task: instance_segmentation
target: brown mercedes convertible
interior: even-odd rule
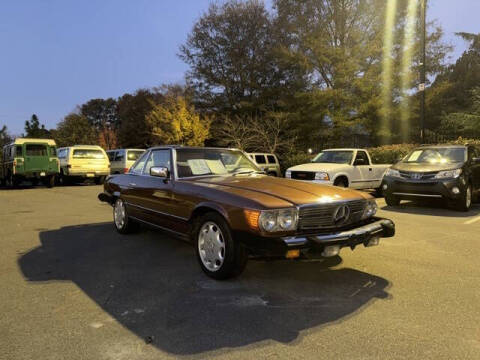
[[[392,237],[396,231],[392,221],[375,217],[377,206],[374,199],[368,194],[348,189],[267,176],[240,150],[216,148],[198,148],[175,146],[149,148],[135,163],[127,174],[109,176],[104,185],[104,192],[99,195],[99,199],[112,205],[115,228],[122,234],[134,231],[142,223],[166,230],[194,243],[201,269],[209,276],[216,279],[225,279],[240,274],[245,267],[248,257],[304,259],[337,255],[342,247],[354,249],[357,245],[372,246],[378,244],[381,237]]]

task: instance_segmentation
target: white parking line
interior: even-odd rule
[[[469,220],[463,223],[466,225],[469,225],[474,223],[478,221],[480,221],[480,216]]]

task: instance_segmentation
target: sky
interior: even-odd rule
[[[210,0],[17,0],[0,2],[0,127],[6,125],[12,134],[22,134],[25,121],[34,113],[47,128],[52,128],[77,106],[93,98],[117,97],[140,88],[157,86],[163,83],[182,82],[187,66],[178,58],[179,46],[184,43],[194,23],[208,7]],[[466,48],[466,43],[454,36],[454,32],[462,31],[480,33],[478,18],[480,11],[480,0],[429,0],[428,20],[437,19],[444,28],[446,40],[456,46],[451,60],[458,58]]]

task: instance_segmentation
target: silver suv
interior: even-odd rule
[[[276,155],[269,153],[248,153],[249,157],[263,170],[270,176],[275,176],[277,177],[281,176],[280,164]]]

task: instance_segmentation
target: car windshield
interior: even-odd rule
[[[84,159],[104,159],[104,155],[102,151],[101,150],[89,149],[75,149],[73,152],[73,158]]]
[[[144,152],[145,151],[133,150],[129,150],[127,154],[127,159],[130,161],[136,161]]]
[[[195,176],[214,175],[247,174],[262,171],[239,150],[217,149],[203,149],[176,149],[176,165],[177,173],[179,178]]]
[[[317,163],[329,163],[346,164],[350,164],[352,160],[353,156],[353,151],[347,151],[349,150],[345,151],[323,151],[318,154],[312,161],[312,162]]]
[[[406,156],[402,162],[407,163],[421,163],[440,164],[451,163],[464,162],[466,159],[466,153],[465,148],[428,148],[424,149],[416,149]]]

